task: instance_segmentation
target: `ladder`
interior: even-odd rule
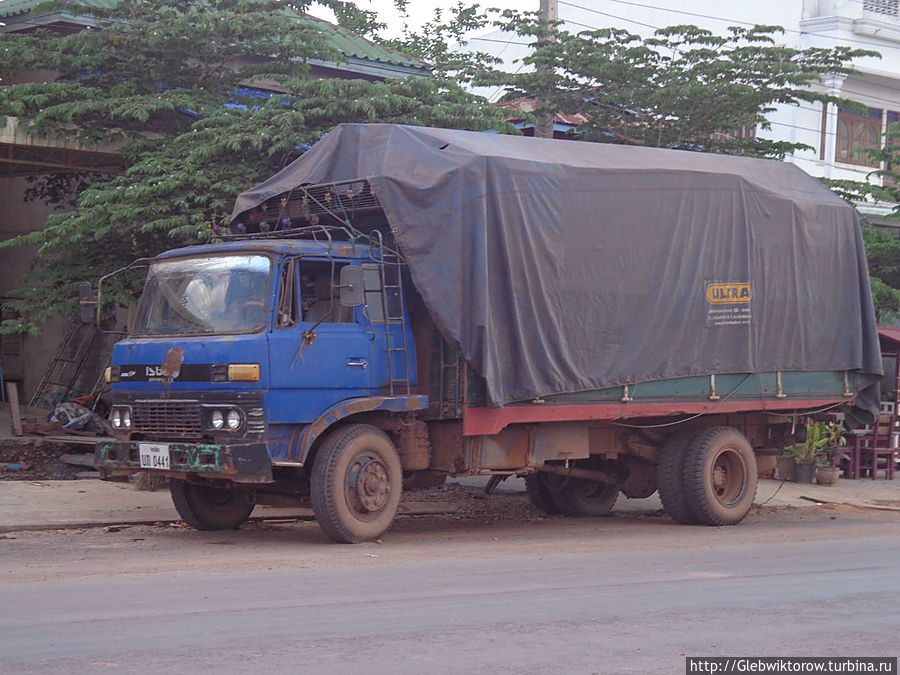
[[[380,232],[376,230],[375,240],[376,244],[382,299],[384,333],[387,353],[388,387],[391,395],[404,394],[411,395],[410,373],[409,342],[404,314],[402,267],[405,263],[399,253],[384,245]],[[400,330],[392,330],[392,326],[397,326]]]
[[[56,404],[68,399],[73,392],[84,369],[86,362],[92,354],[100,333],[99,329],[95,326],[72,325],[67,329],[42,378],[29,403],[31,407],[53,408]]]

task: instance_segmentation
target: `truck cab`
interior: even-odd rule
[[[128,337],[115,345],[108,374],[113,398],[110,418],[117,440],[97,447],[97,467],[109,474],[141,470],[163,472],[171,478],[175,503],[184,519],[199,528],[235,527],[245,520],[255,502],[278,493],[302,494],[310,481],[303,469],[321,431],[343,417],[387,410],[412,411],[427,406],[427,397],[415,395],[415,358],[408,314],[403,298],[401,268],[382,244],[334,241],[323,227],[319,239],[248,239],[172,250],[151,260],[135,323]],[[385,467],[370,466],[375,483]],[[384,505],[370,499],[367,515]],[[215,515],[216,503],[229,506]]]

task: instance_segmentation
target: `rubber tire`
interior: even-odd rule
[[[550,491],[553,503],[561,514],[570,517],[600,517],[609,515],[618,497],[619,491],[617,486],[604,486],[595,482],[577,478],[569,478],[558,491]]]
[[[247,521],[254,508],[254,504],[247,499],[245,494],[233,489],[223,489],[190,483],[179,479],[169,478],[172,499],[176,509],[184,522],[198,530],[234,530]]]
[[[544,480],[542,474],[538,473],[525,475],[525,479],[526,492],[533,506],[547,514],[551,515],[555,515],[559,514],[559,510],[556,506],[553,500],[551,491]]]
[[[691,442],[685,458],[684,475],[684,485],[686,502],[691,513],[700,523],[717,526],[734,525],[742,521],[752,506],[758,484],[756,459],[751,446],[746,437],[735,428],[722,426],[709,428],[697,434]],[[725,478],[731,485],[716,487],[713,472],[717,464],[721,469],[725,464]]]
[[[687,504],[684,486],[684,468],[686,455],[690,444],[697,432],[692,429],[684,429],[668,438],[662,448],[657,469],[657,478],[658,490],[663,507],[667,514],[679,524],[694,525],[700,521],[692,514]]]
[[[384,432],[374,426],[362,424],[352,424],[335,429],[324,441],[316,456],[312,470],[311,493],[312,507],[319,526],[336,543],[359,543],[376,539],[389,529],[397,512],[402,491],[402,469],[398,454],[392,442]],[[348,472],[356,458],[367,454],[371,458],[377,458],[386,469],[388,494],[386,503],[380,509],[373,511],[363,511],[350,503],[346,486]]]

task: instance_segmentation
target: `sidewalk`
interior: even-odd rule
[[[70,481],[0,481],[0,532],[96,527],[121,524],[151,524],[155,522],[173,522],[179,520],[167,489],[151,492],[139,491],[129,484],[104,482],[97,480]],[[836,486],[826,487],[768,480],[760,480],[756,503],[774,506],[810,507],[824,502],[900,512],[900,481],[840,479]],[[313,519],[311,509],[258,506],[254,513],[253,518],[292,518]],[[629,512],[653,512],[661,509],[658,494],[646,499],[627,499],[621,495],[614,509]],[[449,502],[404,504],[401,513],[425,514],[451,511],[460,506]],[[524,480],[510,479],[500,484],[497,495],[524,491]],[[482,488],[488,479],[482,477],[449,480],[473,488]]]

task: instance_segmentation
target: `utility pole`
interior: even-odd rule
[[[556,112],[552,101],[544,100],[537,100],[535,106],[535,112],[538,118],[535,128],[535,137],[553,138],[554,121]],[[540,0],[540,13],[543,21],[549,24],[558,19],[558,7],[557,0]],[[537,74],[552,74],[552,68],[539,64],[536,68]]]
[[[557,0],[540,0],[540,12],[545,19],[549,21],[555,21],[558,17],[558,11]]]

